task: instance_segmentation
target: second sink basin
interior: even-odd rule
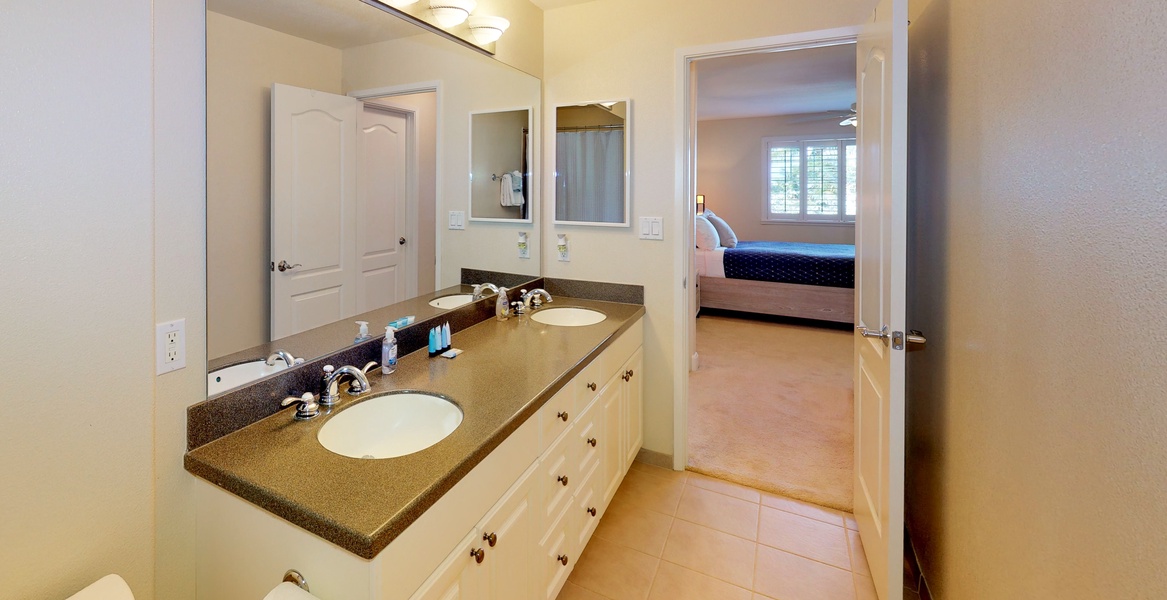
[[[379,459],[399,457],[420,451],[437,443],[451,434],[463,421],[463,411],[450,400],[440,396],[418,392],[391,392],[372,397],[342,410],[330,418],[318,432],[318,441],[329,451],[348,457]]]
[[[474,300],[472,294],[454,294],[437,298],[429,301],[430,305],[436,308],[447,310],[459,307],[469,303]]]
[[[242,385],[280,371],[288,367],[282,359],[274,365],[267,365],[265,361],[261,359],[227,367],[208,373],[208,386],[207,393],[208,397]]]
[[[589,309],[573,307],[557,307],[555,308],[545,308],[532,313],[530,318],[540,323],[557,326],[585,326],[597,324],[605,320],[607,316],[601,312]]]

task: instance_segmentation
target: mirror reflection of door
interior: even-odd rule
[[[402,301],[417,294],[416,233],[409,227],[407,211],[412,190],[416,189],[416,163],[410,155],[410,148],[417,146],[410,140],[414,129],[412,114],[365,103],[360,114],[358,189],[356,240],[361,275],[358,279],[356,312],[361,313]]]

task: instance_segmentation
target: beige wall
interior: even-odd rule
[[[1167,95],[1167,5],[1160,0],[1135,0],[1117,5],[1076,0],[1057,3],[996,0],[934,0],[910,27],[910,265],[909,324],[927,333],[928,349],[909,355],[908,518],[934,598],[1167,598],[1167,510],[1167,201],[1167,122],[1153,113]]]
[[[543,272],[545,276],[644,284],[647,311],[645,335],[645,448],[672,455],[673,439],[674,369],[687,369],[687,364],[674,365],[674,319],[683,318],[681,276],[676,263],[677,240],[681,232],[678,216],[691,205],[682,195],[677,167],[684,141],[679,139],[676,70],[678,48],[861,24],[874,3],[849,0],[742,0],[731,10],[716,2],[691,2],[681,10],[668,0],[597,1],[550,10],[544,16],[545,45],[544,88],[545,114],[553,115],[553,106],[605,99],[631,98],[631,211],[633,224],[641,216],[664,216],[664,241],[638,240],[634,228],[605,228],[552,225],[550,210],[543,211],[545,261]],[[571,263],[552,261],[556,233],[567,233],[572,245]],[[552,178],[543,176],[544,206],[551,206]],[[554,165],[554,139],[544,142],[545,164]],[[548,130],[555,125],[550,117],[543,123]]]
[[[190,563],[175,568],[191,537],[173,545],[175,531],[193,532],[193,521],[183,509],[181,460],[186,406],[203,395],[202,222],[202,3],[183,0],[63,5],[18,3],[8,6],[0,23],[0,54],[13,59],[0,62],[0,102],[7,116],[0,118],[0,157],[0,196],[8,209],[0,223],[0,260],[9,294],[0,313],[0,361],[15,374],[37,373],[34,384],[18,376],[4,397],[10,407],[0,425],[0,507],[0,589],[11,598],[64,598],[106,573],[121,573],[139,600],[155,598],[155,586],[182,578]],[[190,368],[157,378],[154,374],[154,321],[186,317]],[[155,554],[174,549],[174,556],[156,564]],[[191,588],[179,594],[158,592],[158,597],[183,598]],[[85,102],[75,102],[77,89],[85,89]]]
[[[729,223],[739,240],[761,240],[845,244],[854,244],[854,225],[782,224],[762,222],[763,203],[766,193],[763,139],[767,137],[788,136],[831,138],[854,137],[855,129],[839,127],[837,120],[798,122],[809,115],[780,116],[702,121],[698,123],[697,192],[706,195],[706,207]]]
[[[269,279],[270,209],[270,89],[273,82],[341,94],[341,51],[213,12],[207,12],[207,68],[208,188],[207,197],[209,330],[207,351],[212,359],[270,341]]]
[[[426,34],[344,50],[344,92],[349,93],[398,87],[438,85],[438,117],[437,246],[439,269],[438,289],[460,283],[460,268],[465,267],[516,273],[539,274],[539,230],[531,223],[488,223],[467,221],[465,230],[446,229],[449,210],[469,211],[470,131],[470,113],[475,112],[505,110],[527,107],[533,108],[535,123],[539,122],[540,81],[531,76],[436,36]],[[532,259],[520,259],[517,255],[517,234],[521,231],[529,233]],[[541,173],[536,152],[532,172]],[[405,60],[401,58],[424,56],[426,60]],[[533,144],[539,144],[536,130]]]

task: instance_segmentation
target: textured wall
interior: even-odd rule
[[[1167,598],[1167,511],[1167,243],[1167,120],[1157,113],[1167,93],[1167,2],[1134,0],[1119,5],[1076,0],[1055,3],[996,0],[937,0],[917,10],[910,29],[910,211],[912,279],[908,322],[928,334],[928,349],[909,356],[908,520],[935,598]]]

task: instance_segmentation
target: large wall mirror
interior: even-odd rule
[[[471,114],[471,138],[470,207],[471,221],[531,221],[535,202],[532,193],[535,188],[531,183],[531,109],[483,112]]]
[[[556,107],[555,158],[555,224],[610,226],[623,227],[629,225],[629,172],[629,136],[630,124],[629,101],[623,100]]]
[[[352,344],[358,330],[351,320],[390,305],[421,319],[443,310],[428,301],[457,291],[462,268],[539,276],[539,230],[530,218],[508,220],[509,224],[464,222],[471,196],[465,178],[471,167],[471,114],[501,113],[525,106],[529,121],[538,122],[542,83],[535,77],[356,0],[209,0],[207,4],[207,221],[208,355],[211,368],[258,358],[277,348],[309,360]],[[508,162],[523,173],[539,172],[536,155],[524,167],[516,155]],[[530,148],[540,143],[537,130],[527,125]],[[521,256],[514,240],[525,236],[530,242]],[[372,334],[382,333],[386,322],[369,322]]]

